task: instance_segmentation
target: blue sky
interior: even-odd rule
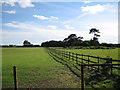
[[[17,2],[10,2],[7,0],[8,2],[6,2],[3,0],[2,5],[2,44],[7,44],[7,45],[11,44],[15,44],[20,45],[22,44],[24,40],[29,40],[31,43],[36,44],[40,44],[44,41],[53,40],[62,40],[69,35],[73,33],[84,38],[83,40],[90,40],[93,36],[94,35],[89,35],[89,29],[94,28],[95,28],[99,29],[101,33],[100,32],[101,37],[99,39],[100,42],[114,43],[118,43],[118,3],[116,2],[92,2],[88,1],[84,2],[32,2],[29,0],[26,2],[13,0]]]

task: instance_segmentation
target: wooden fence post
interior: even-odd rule
[[[65,50],[64,52],[64,59],[65,57]]]
[[[111,76],[113,71],[112,70],[112,68],[113,66],[111,65]],[[110,58],[111,64],[112,64],[112,58]]]
[[[82,64],[81,66],[81,86],[82,90],[84,90],[84,69],[83,71],[84,66]]]
[[[64,52],[62,50],[62,57],[64,57]]]
[[[98,58],[98,65],[99,63],[99,56]],[[99,65],[98,67],[98,72],[99,70]]]
[[[13,66],[14,78],[14,80],[15,90],[17,90],[18,87],[17,78],[16,66]]]
[[[88,63],[89,65],[89,54],[88,56]],[[89,66],[88,65],[88,70],[89,70]]]
[[[83,63],[83,53],[82,55],[82,65]]]
[[[70,51],[69,53],[69,61],[70,59]]]
[[[76,55],[76,64],[78,64],[77,59],[77,52]]]
[[[72,59],[74,62],[74,53],[72,53]]]

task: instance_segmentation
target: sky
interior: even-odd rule
[[[33,2],[30,0],[2,0],[2,5],[0,5],[2,10],[2,44],[5,45],[13,44],[16,45],[22,45],[24,40],[28,40],[29,41],[33,44],[40,44],[45,41],[54,40],[62,40],[67,37],[71,34],[76,34],[77,36],[81,36],[85,39],[82,40],[89,40],[93,38],[93,34],[89,34],[89,29],[94,28],[99,29],[101,35],[98,39],[100,43],[104,42],[111,43],[118,43],[118,2],[93,2],[89,1],[75,2]]]

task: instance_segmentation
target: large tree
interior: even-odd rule
[[[101,33],[99,31],[99,29],[94,28],[90,29],[89,35],[90,34],[94,34],[93,40],[96,41],[98,41],[98,37],[99,37],[101,36],[97,33]]]
[[[63,40],[65,46],[77,46],[81,44],[83,37],[79,36],[78,38],[76,34],[70,34],[68,37]]]
[[[90,30],[89,34],[94,34],[93,40],[92,38],[90,41],[91,45],[99,45],[98,37],[99,37],[101,36],[97,33],[101,33],[99,31],[99,29],[94,28],[90,29]]]
[[[26,39],[23,43],[24,47],[26,45],[33,45],[27,40]]]

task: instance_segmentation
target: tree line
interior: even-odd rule
[[[89,34],[93,34],[93,38],[89,40],[84,40],[83,42],[83,37],[82,36],[78,36],[75,34],[70,34],[68,37],[61,41],[57,41],[53,40],[44,42],[40,45],[43,47],[63,47],[78,46],[100,46],[115,47],[119,47],[119,44],[114,44],[102,43],[100,44],[98,40],[99,36],[100,37],[99,33],[100,35],[99,29],[93,28],[91,30],[90,28]]]
[[[93,34],[93,38],[89,40],[84,40],[83,42],[83,37],[82,36],[78,36],[75,34],[71,34],[67,37],[61,41],[49,40],[51,41],[42,42],[42,44],[40,45],[34,45],[27,40],[24,40],[23,45],[19,46],[15,45],[2,45],[2,47],[64,47],[79,46],[99,46],[114,47],[119,47],[120,45],[118,44],[113,44],[103,43],[99,43],[98,37],[99,38],[100,37],[100,33],[99,29],[93,28],[89,30],[89,34]]]

